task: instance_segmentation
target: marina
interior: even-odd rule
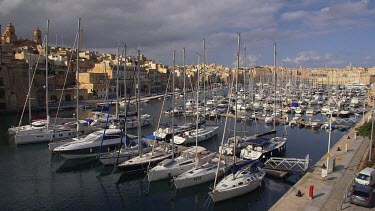
[[[156,206],[160,209],[174,210],[183,208],[196,209],[206,209],[205,204],[211,185],[210,181],[197,186],[186,188],[177,191],[170,187],[169,180],[164,180],[150,183],[144,179],[144,174],[128,174],[114,173],[112,165],[103,167],[96,159],[72,160],[66,160],[58,156],[49,153],[47,144],[22,145],[16,146],[11,137],[9,138],[6,132],[8,127],[15,120],[10,116],[3,116],[8,125],[2,125],[2,138],[0,152],[2,165],[7,167],[8,171],[2,172],[2,190],[15,190],[5,195],[5,200],[11,200],[12,198],[23,197],[23,204],[8,203],[6,208],[13,209],[30,206],[34,209],[41,209],[45,206],[49,208],[59,205],[59,209],[69,209],[72,205],[76,208],[82,207],[96,209],[123,209],[147,209],[144,202],[159,201]],[[237,209],[269,209],[292,186],[283,180],[272,177],[266,177],[263,186],[256,191],[233,199],[229,202],[225,201],[214,205],[212,203],[207,209],[225,210],[233,206]],[[284,154],[285,158],[302,158],[310,153],[310,163],[316,163],[325,152],[328,138],[328,132],[322,129],[312,130],[307,128],[287,127],[286,130],[288,135],[287,148]],[[273,128],[260,121],[256,123],[239,123],[239,131],[246,131],[249,135],[262,134],[262,138],[268,135],[272,137]],[[217,151],[223,132],[225,117],[211,123],[218,124],[220,128],[216,136],[200,145],[211,151]],[[160,100],[152,100],[148,103],[141,106],[144,113],[148,113],[153,116],[158,116],[162,105]],[[151,126],[142,129],[142,135],[152,134],[157,124],[157,119],[153,118]],[[344,135],[346,131],[332,130],[332,145]],[[284,124],[276,125],[276,134],[284,134]],[[33,203],[36,197],[45,199],[43,204],[37,204]],[[81,118],[90,117],[90,111],[81,111]],[[184,117],[175,117],[176,122],[185,122]],[[325,119],[324,115],[317,113],[314,118]],[[21,193],[13,188],[22,186],[24,191]],[[230,125],[234,125],[234,118],[228,119]],[[76,199],[81,200],[81,204],[73,203]],[[63,111],[64,115],[69,115],[70,111]],[[71,195],[68,200],[65,195],[69,193]],[[134,129],[128,132],[136,134]],[[168,119],[168,114],[161,117]],[[53,198],[47,193],[53,193]],[[62,197],[55,197],[57,193]],[[212,120],[206,120],[208,124]],[[30,185],[29,180],[34,181]],[[10,176],[10,172],[15,176]]]

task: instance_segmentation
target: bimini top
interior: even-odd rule
[[[246,142],[252,145],[261,146],[265,145],[269,140],[268,138],[253,138],[246,140]]]

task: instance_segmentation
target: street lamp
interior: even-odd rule
[[[374,121],[374,114],[373,116],[374,112],[374,104],[373,107],[371,111],[372,126],[371,127],[370,143],[369,152],[369,156],[368,161],[371,162],[372,146],[373,141],[373,137]]]
[[[328,175],[329,167],[330,151],[331,139],[332,123],[331,119],[332,117],[332,112],[328,112],[330,113],[329,124],[329,132],[328,143],[327,158],[326,169]]]

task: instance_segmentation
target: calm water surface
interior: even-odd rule
[[[2,115],[0,127],[0,210],[147,210],[266,210],[272,206],[291,186],[280,180],[266,178],[263,186],[248,194],[217,204],[207,203],[209,188],[213,183],[208,183],[197,186],[176,191],[172,188],[168,180],[161,181],[149,184],[145,175],[140,174],[134,175],[122,175],[118,173],[112,174],[112,168],[103,166],[94,160],[67,161],[60,157],[50,156],[47,143],[23,146],[16,146],[13,139],[7,136],[7,128],[15,123],[15,115]],[[287,128],[288,136],[287,148],[285,156],[290,157],[303,158],[310,153],[311,166],[322,157],[327,150],[328,133],[322,130],[314,132],[308,129],[293,128]],[[155,118],[152,126],[143,129],[142,134],[151,135],[157,124],[161,106],[161,101],[154,101],[142,106],[142,112],[151,114]],[[210,150],[217,150],[221,141],[225,118],[218,120],[221,130],[218,136],[201,144]],[[248,134],[254,134],[256,130],[256,124],[243,124],[239,123],[240,131],[248,131]],[[335,130],[332,133],[332,145],[346,133]],[[272,129],[259,122],[258,131],[266,131]],[[276,132],[280,135],[284,134],[284,126],[278,126]],[[90,116],[90,112],[86,111],[81,113],[82,118]],[[63,111],[64,115],[70,116],[75,111]],[[233,125],[233,120],[229,120],[229,126]],[[317,115],[316,118],[323,119],[322,115]],[[136,135],[136,130],[128,131]],[[216,122],[208,122],[209,125]],[[167,121],[165,116],[163,121]]]

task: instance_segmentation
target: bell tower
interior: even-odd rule
[[[41,34],[41,30],[37,27],[39,26],[37,26],[34,31],[34,33],[33,37],[34,37],[33,41],[37,43],[38,45],[41,44],[42,44]]]
[[[4,33],[2,35],[2,40],[7,43],[12,43],[12,42],[17,40],[17,37],[15,33],[15,29],[11,22],[9,22],[6,28]]]

